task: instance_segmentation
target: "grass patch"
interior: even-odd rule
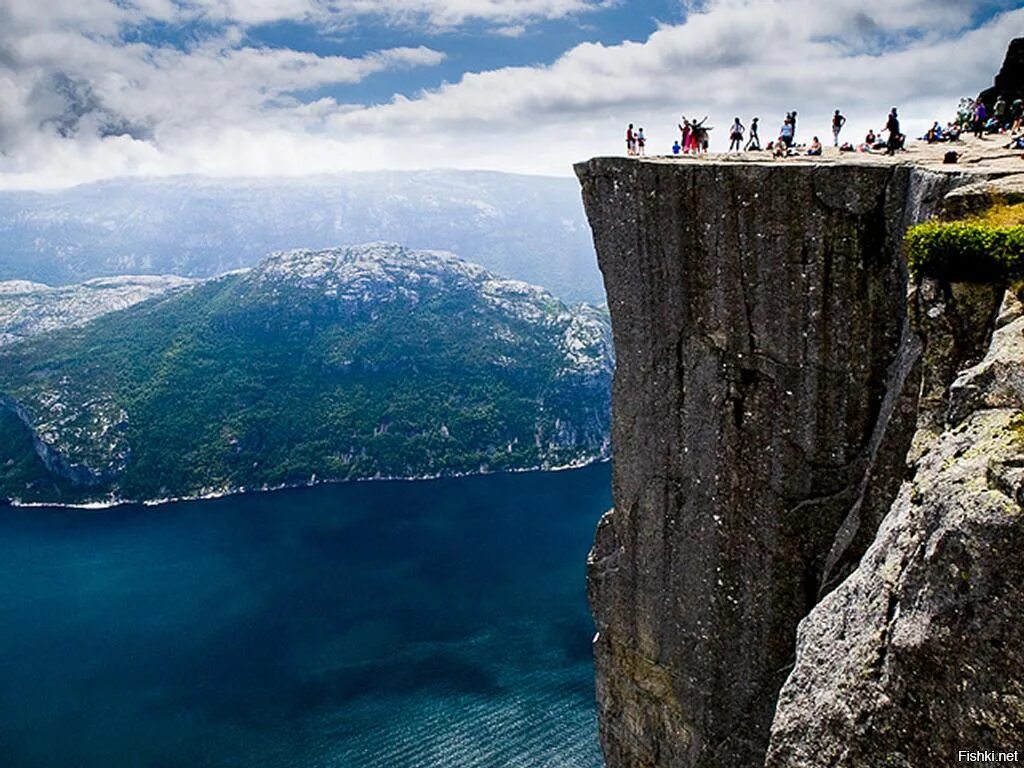
[[[1010,227],[1024,225],[1024,202],[1012,203],[999,202],[995,204],[982,213],[967,219],[967,221],[995,227]]]

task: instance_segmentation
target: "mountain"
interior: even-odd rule
[[[42,333],[83,324],[101,315],[123,309],[172,290],[178,290],[192,285],[195,281],[175,276],[123,276],[108,278],[97,278],[78,285],[56,287],[25,281],[0,282],[0,347]]]
[[[607,456],[612,355],[607,311],[586,305],[570,308],[541,288],[495,276],[448,253],[372,244],[320,251],[296,250],[275,254],[247,272],[228,275],[103,316],[84,326],[58,331],[0,349],[0,496],[27,501],[149,500],[327,480],[425,476],[570,465]]]
[[[269,252],[293,247],[324,248],[340,243],[392,241],[422,248],[440,248],[470,259],[498,273],[541,285],[569,301],[603,301],[603,290],[578,190],[572,179],[461,171],[355,173],[298,179],[220,180],[197,177],[109,181],[53,192],[0,192],[0,242],[4,243],[0,280],[30,280],[55,285],[81,282],[94,277],[130,274],[173,274],[191,277],[208,277],[255,264]]]

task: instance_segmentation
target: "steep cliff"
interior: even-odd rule
[[[576,166],[609,298],[617,358],[613,391],[614,509],[601,520],[589,562],[589,593],[598,631],[594,644],[602,747],[609,767],[763,765],[780,689],[793,668],[797,625],[862,560],[908,475],[907,455],[929,447],[912,445],[920,415],[942,414],[951,376],[984,353],[1001,290],[942,285],[908,305],[908,280],[900,248],[905,228],[931,214],[953,188],[968,181],[963,174],[882,161],[824,165],[598,159]],[[935,436],[943,431],[941,415],[932,418]]]
[[[814,609],[800,627],[796,666],[781,692],[766,766],[780,768],[946,765],[963,749],[1016,750],[1024,729],[1024,561],[1019,554],[1024,550],[1024,442],[1018,418],[1024,405],[1024,307],[1010,294],[985,360],[963,372],[950,387],[947,428],[927,441],[911,482],[906,482],[857,571]]]

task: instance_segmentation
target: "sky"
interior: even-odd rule
[[[623,153],[626,123],[645,127],[650,154],[668,152],[681,114],[710,119],[713,149],[725,149],[731,119],[760,116],[762,137],[772,137],[786,111],[798,110],[798,141],[829,134],[829,115],[838,107],[848,116],[847,137],[857,141],[869,127],[881,129],[890,106],[899,106],[909,135],[922,134],[932,120],[952,118],[958,100],[990,85],[1011,38],[1024,36],[1024,8],[1018,0],[754,0],[117,0],[0,0],[0,188],[53,188],[113,177],[194,174],[217,176],[274,176],[377,169],[466,168],[567,176],[573,163],[595,155]]]

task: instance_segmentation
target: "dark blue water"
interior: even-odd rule
[[[0,764],[7,768],[96,768],[189,766],[387,768],[489,766],[599,766],[589,645],[593,630],[585,604],[584,563],[596,521],[610,503],[608,466],[554,474],[524,474],[428,482],[342,485],[165,506],[88,512],[53,509],[0,509]]]

